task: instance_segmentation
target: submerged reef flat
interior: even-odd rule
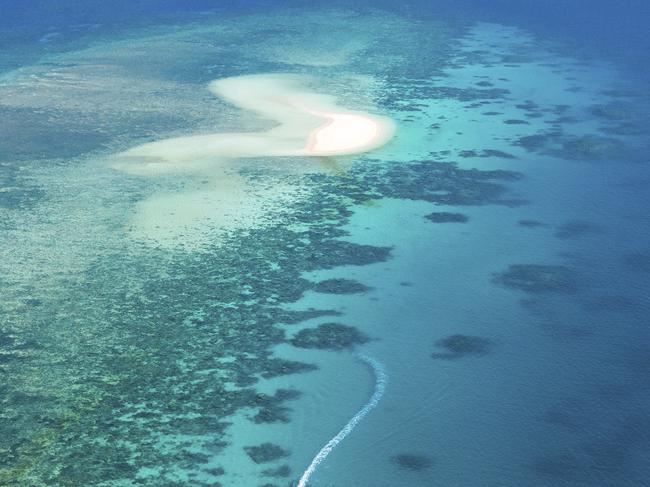
[[[284,224],[235,233],[213,252],[191,252],[135,247],[100,256],[74,281],[61,282],[58,290],[45,296],[35,292],[29,299],[47,299],[47,305],[37,306],[23,304],[4,308],[13,325],[4,332],[18,343],[30,343],[27,356],[5,369],[8,406],[0,415],[2,436],[11,440],[0,471],[2,482],[13,487],[31,482],[68,483],[87,486],[101,481],[135,477],[143,464],[160,469],[146,475],[146,485],[162,485],[174,478],[168,466],[173,465],[176,471],[209,473],[216,465],[197,454],[217,456],[227,444],[227,417],[242,409],[253,408],[248,420],[256,424],[290,422],[291,410],[285,403],[297,397],[298,391],[278,391],[273,395],[260,395],[254,388],[260,378],[311,371],[315,366],[272,357],[271,347],[287,340],[281,325],[337,313],[326,309],[289,312],[281,307],[298,299],[314,285],[301,277],[303,272],[346,265],[365,265],[390,259],[391,249],[337,240],[351,213],[348,206],[383,197],[415,199],[457,205],[508,204],[504,182],[518,179],[510,172],[463,170],[449,164],[424,160],[393,166],[365,158],[342,175],[313,174],[303,178],[313,195],[286,208]],[[357,331],[340,325],[308,332],[291,339],[296,345],[339,350],[366,341]],[[274,177],[271,172],[249,170],[247,177]],[[33,363],[51,363],[46,376]],[[53,316],[50,311],[54,305],[60,312]],[[192,449],[184,438],[192,437]],[[26,397],[25,382],[31,383]]]
[[[507,191],[500,181],[513,179],[509,172],[467,171],[442,163],[421,160],[388,169],[377,161],[363,160],[344,175],[313,174],[307,178],[314,195],[286,209],[286,224],[236,233],[214,252],[192,253],[136,247],[98,257],[76,281],[61,282],[59,290],[46,296],[35,292],[29,299],[47,298],[47,305],[5,307],[12,326],[4,332],[22,343],[31,342],[28,355],[5,370],[8,406],[0,415],[2,436],[11,440],[0,471],[2,482],[13,487],[32,482],[91,484],[112,479],[135,478],[141,465],[160,466],[146,477],[146,485],[163,485],[175,478],[167,466],[182,472],[200,472],[217,482],[211,462],[197,454],[217,456],[226,445],[227,417],[244,408],[254,408],[249,420],[256,424],[291,421],[291,410],[283,404],[296,396],[297,391],[261,397],[254,388],[260,377],[309,372],[314,366],[272,358],[270,347],[287,339],[280,325],[336,313],[325,309],[289,313],[280,306],[295,301],[313,285],[300,277],[303,272],[345,265],[365,265],[390,258],[390,248],[356,244],[336,239],[350,214],[349,205],[387,196],[454,204],[501,203]],[[305,335],[301,345],[339,349],[362,341],[358,333]],[[26,365],[51,362],[47,376],[41,375],[40,368]],[[192,436],[192,448],[179,434]],[[49,311],[53,305],[60,311],[54,317]],[[292,222],[300,223],[300,230],[291,230]],[[30,382],[29,395],[25,395],[24,383]]]
[[[137,476],[141,464],[161,467],[146,477],[149,485],[164,485],[173,477],[166,464],[184,472],[202,472],[209,477],[213,464],[196,455],[197,450],[206,455],[218,455],[226,444],[227,417],[243,407],[258,411],[249,418],[255,423],[290,421],[290,410],[282,404],[294,395],[259,396],[254,387],[260,377],[309,372],[313,366],[272,358],[269,347],[286,339],[278,325],[332,312],[315,310],[291,315],[279,305],[297,300],[311,285],[299,277],[302,272],[345,265],[364,265],[389,259],[390,249],[336,240],[349,215],[348,204],[385,196],[463,204],[499,203],[506,191],[497,181],[510,178],[507,173],[464,171],[448,165],[423,161],[388,170],[369,160],[342,176],[313,175],[314,197],[287,209],[287,219],[309,225],[302,231],[292,231],[285,224],[237,234],[225,244],[229,251],[199,254],[130,249],[98,258],[76,282],[61,283],[61,290],[48,296],[48,306],[20,306],[6,311],[13,324],[8,333],[25,341],[37,329],[29,357],[6,370],[8,407],[1,414],[2,437],[10,439],[10,448],[3,457],[0,477],[5,484],[18,486],[31,482],[86,484]],[[358,333],[316,333],[298,344],[339,349],[361,341]],[[25,364],[52,363],[47,376]],[[179,433],[193,437],[191,451]],[[31,383],[29,397],[23,392],[26,381]],[[56,306],[61,312],[53,317],[49,306]],[[243,299],[235,308],[230,303]]]

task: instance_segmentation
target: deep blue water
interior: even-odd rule
[[[637,68],[640,73],[647,74],[648,65],[645,56],[650,45],[648,26],[650,20],[650,5],[643,0],[628,0],[617,2],[606,0],[589,1],[585,0],[495,0],[490,2],[479,0],[440,0],[433,2],[424,1],[396,2],[384,0],[369,3],[342,0],[330,2],[323,6],[368,7],[380,7],[418,17],[437,17],[498,22],[517,25],[553,38],[576,43],[576,47],[612,57]],[[207,10],[232,11],[262,11],[289,6],[312,5],[314,2],[260,0],[247,2],[199,0],[177,1],[116,1],[109,5],[99,2],[33,0],[19,3],[3,0],[0,4],[0,24],[4,34],[24,36],[21,40],[32,40],[46,29],[64,29],[71,25],[87,23],[100,23],[115,29],[133,24],[164,21],[174,16],[190,17]]]

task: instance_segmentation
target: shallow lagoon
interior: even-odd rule
[[[373,392],[374,372],[354,356],[360,351],[381,363],[389,379],[384,396],[316,470],[309,485],[479,485],[639,486],[647,479],[650,427],[643,413],[650,399],[645,321],[648,309],[647,96],[628,69],[519,27],[447,16],[433,17],[376,9],[280,8],[173,14],[161,19],[43,31],[38,55],[1,73],[0,208],[2,219],[0,366],[3,408],[0,417],[0,483],[8,485],[286,486],[297,480],[319,450],[366,403]],[[259,156],[233,160],[216,172],[208,159],[197,170],[137,175],[113,166],[114,156],[144,143],[199,134],[268,131],[274,123],[210,95],[206,85],[215,79],[263,72],[311,76],[319,92],[335,97],[339,106],[392,118],[398,126],[393,140],[371,152],[346,157]]]

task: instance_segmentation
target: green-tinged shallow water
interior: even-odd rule
[[[386,373],[386,388],[351,431],[314,470],[309,486],[416,486],[642,486],[650,472],[650,443],[647,330],[649,258],[647,212],[648,96],[623,68],[515,26],[365,8],[278,7],[256,11],[218,11],[108,28],[83,27],[79,38],[52,29],[39,55],[14,47],[14,63],[0,75],[0,486],[66,486],[197,486],[286,487],[297,481],[317,453],[377,392],[377,369]],[[314,91],[335,96],[340,106],[393,118],[397,135],[384,147],[362,155],[339,157],[262,157],[217,161],[174,173],[137,175],[114,168],[112,156],[135,146],[176,136],[268,130],[273,124],[211,95],[206,86],[213,79],[263,73],[303,74]],[[224,181],[237,181],[233,197]]]

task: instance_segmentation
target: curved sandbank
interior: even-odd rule
[[[394,134],[394,125],[391,119],[359,111],[350,111],[336,105],[334,97],[311,92],[304,88],[305,77],[288,74],[267,74],[234,77],[213,81],[208,85],[211,92],[238,107],[258,114],[262,117],[276,121],[278,125],[269,130],[262,132],[219,133],[170,138],[140,145],[116,155],[113,161],[113,166],[126,171],[136,173],[150,173],[180,170],[210,166],[217,160],[247,157],[272,156],[326,156],[347,155],[369,151],[386,143]]]
[[[259,186],[238,174],[242,158],[266,156],[334,156],[364,152],[380,146],[389,140],[394,132],[394,125],[389,119],[363,112],[346,110],[336,105],[334,97],[308,91],[305,87],[307,79],[303,76],[283,74],[232,77],[209,83],[210,91],[235,106],[275,122],[271,129],[258,132],[217,133],[169,138],[137,146],[113,156],[109,162],[113,167],[134,174],[149,176],[170,174],[174,176],[188,175],[183,180],[182,190],[159,191],[136,203],[129,227],[130,233],[136,240],[169,247],[181,246],[192,249],[215,243],[215,235],[241,228],[257,228],[273,223],[283,208],[301,194],[302,187],[285,182]]]

